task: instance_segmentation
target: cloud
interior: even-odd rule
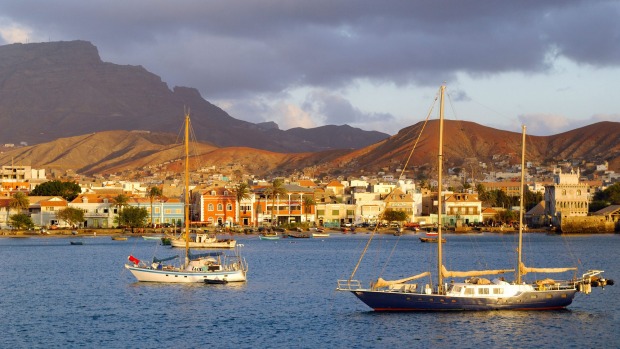
[[[21,0],[0,2],[0,13],[5,17],[0,23],[0,36],[7,44],[13,41],[88,40],[97,46],[103,60],[119,64],[142,65],[172,86],[179,85],[197,88],[205,99],[217,102],[234,117],[254,122],[278,120],[284,125],[303,125],[327,123],[346,123],[367,129],[377,124],[384,132],[405,117],[387,109],[383,112],[370,112],[341,92],[362,81],[378,86],[389,84],[403,89],[435,87],[445,80],[454,85],[465,77],[478,81],[505,78],[507,74],[523,77],[545,74],[554,76],[560,59],[599,69],[620,67],[620,21],[620,3],[616,1],[557,0],[523,1],[474,0],[460,6],[449,0],[424,1],[322,0],[302,2],[283,0],[260,0],[244,2],[242,6],[233,2],[212,0],[186,0],[180,3],[167,0],[140,0],[125,2],[67,0],[49,1]],[[299,104],[287,96],[287,92],[301,89],[315,91]],[[549,120],[541,123],[550,129],[558,128],[563,118],[546,114]],[[468,93],[454,94],[455,100],[469,101]],[[461,90],[471,92],[466,85]]]
[[[21,43],[28,43],[31,35],[31,31],[26,27],[21,26],[10,21],[0,18],[0,38],[4,44]]]
[[[323,120],[325,124],[341,125],[345,124],[366,129],[366,124],[378,122],[388,123],[394,120],[393,116],[387,113],[370,113],[364,112],[352,105],[351,102],[341,95],[330,92],[326,90],[314,90],[307,95],[305,101],[301,107],[310,114],[317,115],[315,118],[319,118]]]

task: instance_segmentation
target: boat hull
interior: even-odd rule
[[[362,290],[350,290],[354,295],[375,311],[475,311],[498,310],[547,310],[562,309],[571,304],[577,291],[573,289],[561,290],[537,291],[523,292],[515,296],[505,297],[468,297],[431,294]]]
[[[246,274],[244,270],[224,271],[215,271],[201,272],[177,270],[161,270],[142,267],[138,267],[126,264],[125,268],[129,270],[136,279],[141,282],[183,283],[206,283],[208,279],[215,282],[219,281],[234,282],[242,282],[246,281]]]
[[[280,236],[267,236],[259,235],[259,239],[262,240],[279,240],[280,238]]]

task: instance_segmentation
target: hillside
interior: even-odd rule
[[[70,170],[87,175],[113,173],[161,165],[181,158],[183,153],[179,137],[174,134],[150,132],[106,131],[81,136],[62,138],[52,142],[9,150],[0,154],[0,165],[17,164],[49,169]],[[219,147],[206,143],[192,143],[193,162],[202,166],[242,166],[245,173],[259,175],[285,175],[298,171],[308,171],[313,174],[364,174],[375,173],[384,167],[393,170],[404,166],[423,125],[421,122],[402,130],[388,139],[358,150],[331,150],[319,152],[291,153],[274,152],[245,147]],[[547,136],[527,136],[527,160],[540,163],[560,161],[566,159],[581,159],[591,161],[608,161],[610,170],[620,171],[620,123],[610,122],[601,122],[557,135]],[[521,133],[500,130],[465,121],[446,121],[444,153],[447,167],[467,166],[481,162],[492,163],[493,157],[500,157],[512,164],[520,163]],[[419,167],[434,168],[437,160],[437,121],[429,121],[417,144],[407,168]]]

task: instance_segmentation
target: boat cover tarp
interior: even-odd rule
[[[178,256],[180,255],[176,255],[174,256],[173,256],[165,258],[161,258],[153,257],[153,263],[159,263],[172,260],[180,257]]]
[[[559,268],[540,268],[526,267],[522,262],[519,267],[522,276],[530,272],[535,273],[535,272],[542,273],[560,273],[564,272],[577,270],[577,268],[575,267]]]
[[[430,272],[423,272],[423,273],[409,277],[401,279],[395,280],[385,280],[382,278],[378,278],[376,282],[374,283],[372,288],[380,288],[396,284],[401,284],[410,281],[418,279],[430,275]]]
[[[211,257],[224,255],[222,251],[218,251],[202,253],[194,254],[190,251],[188,251],[188,258],[191,260],[195,260],[206,257]]]
[[[502,274],[508,272],[513,272],[516,270],[512,269],[490,270],[484,270],[462,271],[448,271],[442,264],[442,277],[469,277],[489,275],[493,275]]]

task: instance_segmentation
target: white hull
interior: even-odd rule
[[[189,241],[189,248],[203,248],[224,249],[231,249],[235,248],[236,244],[236,240],[218,240],[214,241],[208,240],[210,241],[202,241],[198,242],[194,241]],[[171,247],[186,248],[186,241],[183,239],[175,239],[171,240]]]
[[[136,277],[137,281],[144,282],[180,283],[203,283],[207,280],[224,280],[228,282],[242,282],[246,281],[246,274],[244,270],[221,271],[189,271],[177,269],[173,270],[161,270],[144,267],[138,267],[127,264],[125,264],[125,268],[127,269]]]

